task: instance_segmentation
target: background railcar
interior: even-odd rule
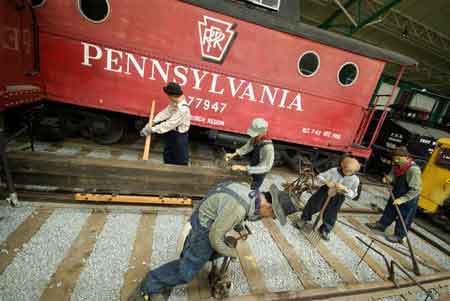
[[[45,0],[35,2],[34,13],[39,27],[33,27],[37,37],[33,44],[40,51],[33,57],[40,62],[40,74],[36,77],[45,89],[45,96],[53,105],[40,116],[37,131],[45,130],[53,137],[63,136],[67,133],[78,131],[103,143],[113,143],[123,137],[127,124],[123,116],[147,116],[151,99],[156,99],[158,111],[168,104],[161,87],[171,80],[180,83],[191,106],[194,125],[212,130],[209,136],[227,141],[235,140],[234,134],[244,134],[252,117],[261,116],[270,122],[269,134],[289,158],[307,156],[317,165],[330,163],[329,157],[344,152],[350,152],[362,158],[368,158],[385,114],[370,127],[373,112],[368,106],[386,63],[394,63],[403,67],[416,64],[413,59],[297,22],[298,1],[281,1],[275,12],[268,7],[250,7],[246,1],[192,1],[160,0],[127,2],[112,0],[79,0],[75,1]],[[316,156],[323,154],[321,162]],[[53,103],[71,104],[62,106]]]

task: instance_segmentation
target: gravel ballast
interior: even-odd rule
[[[401,250],[405,253],[409,255],[409,250],[407,246],[401,245],[396,243],[392,243],[386,240],[382,235],[378,235],[378,239],[379,238],[385,242],[386,244],[391,246],[396,249]],[[435,271],[432,269],[421,264],[422,263],[417,263],[419,264],[420,272],[426,275],[429,275],[434,273]],[[369,221],[367,217],[359,217],[358,220],[364,224],[368,223],[368,221]],[[410,262],[410,257],[398,253],[401,258],[402,256],[406,260]],[[413,245],[413,247],[417,248],[417,246]],[[386,231],[389,232],[389,229]]]
[[[38,141],[37,140],[34,144],[34,151],[37,152],[47,152],[46,150],[52,145],[49,143]]]
[[[91,151],[85,156],[91,158],[106,159],[110,159],[111,157],[111,153],[108,151]]]
[[[23,222],[33,213],[33,209],[29,207],[11,207],[8,205],[0,206],[0,243],[4,242],[11,233]],[[1,253],[0,256],[1,259]]]
[[[250,292],[248,284],[247,279],[245,276],[239,261],[235,260],[235,261],[231,262],[228,271],[228,278],[232,283],[232,287],[230,291],[230,296],[236,296],[249,294]]]
[[[297,277],[285,258],[273,240],[270,234],[261,221],[250,223],[248,225],[253,233],[248,239],[247,241],[252,252],[256,259],[257,265],[263,274],[266,286],[269,291],[276,291],[299,290],[303,288]]]
[[[269,191],[270,186],[273,184],[275,184],[279,189],[283,189],[283,184],[287,182],[285,180],[282,176],[276,175],[269,173],[265,178],[263,183],[260,188],[260,191]]]
[[[354,253],[351,249],[332,232],[330,234],[330,241],[323,241],[329,250],[338,257],[338,258],[348,270],[352,272],[357,279],[362,282],[370,282],[377,281],[381,280],[379,276],[363,261],[358,268],[358,264],[360,260],[359,256]]]
[[[153,235],[153,246],[151,262],[145,264],[149,265],[149,269],[154,269],[167,262],[177,259],[180,255],[176,253],[176,249],[178,238],[184,225],[188,220],[185,216],[179,215],[158,214],[155,225]],[[179,300],[187,301],[187,294],[185,285],[174,288],[170,297],[170,301]]]
[[[68,155],[70,156],[78,154],[81,150],[81,147],[63,147],[58,149],[57,149],[55,153],[59,155]]]
[[[445,242],[439,238],[437,237],[432,233],[422,228],[418,225],[414,223],[413,222],[414,228],[415,230],[424,235],[429,239],[435,242],[441,246],[449,251],[450,251],[450,245]]]
[[[136,153],[128,152],[124,152],[117,158],[120,160],[131,161],[135,161],[139,159],[139,155]]]
[[[318,252],[301,233],[288,222],[285,226],[281,226],[276,220],[276,223],[285,237],[293,247],[296,253],[303,262],[314,281],[318,283],[322,287],[334,287],[343,282],[339,276],[322,257]]]
[[[445,268],[446,270],[450,270],[450,258],[440,251],[436,250],[435,248],[428,244],[423,242],[423,241],[414,234],[412,236],[410,233],[409,237],[411,241],[411,243],[414,247],[419,249],[434,259],[440,266]]]
[[[28,243],[24,244],[22,248],[12,262],[0,277],[0,300],[38,300],[43,291],[48,284],[52,275],[64,258],[70,247],[78,235],[89,214],[67,209],[57,209],[53,213],[39,230]]]
[[[87,262],[80,276],[73,293],[71,300],[120,300],[120,290],[123,285],[123,277],[128,268],[129,258],[132,253],[137,228],[140,216],[136,214],[123,214],[109,213],[106,223],[102,231],[98,236],[93,250],[89,258],[86,258]]]

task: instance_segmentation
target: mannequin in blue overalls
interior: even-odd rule
[[[189,161],[189,142],[188,133],[190,126],[191,113],[188,104],[180,86],[176,83],[172,82],[163,88],[163,90],[167,95],[170,101],[169,105],[155,116],[152,128],[148,123],[141,131],[141,136],[148,136],[152,134],[160,134],[164,136],[165,145],[163,154],[164,164],[188,165]]]
[[[413,160],[406,147],[400,147],[393,150],[392,155],[393,168],[389,174],[384,177],[382,181],[387,184],[392,184],[392,193],[395,199],[391,197],[388,202],[379,221],[374,223],[370,223],[366,224],[370,229],[383,232],[395,221],[394,235],[387,235],[386,239],[391,242],[396,243],[406,243],[407,232],[411,226],[417,210],[419,197],[422,185],[421,176],[421,169]],[[402,226],[394,206],[398,206],[400,212],[405,222],[406,230]]]
[[[265,177],[272,168],[273,166],[275,154],[273,144],[271,140],[267,138],[268,122],[261,118],[255,118],[252,122],[250,128],[246,131],[251,138],[245,145],[238,149],[233,153],[229,153],[225,154],[225,160],[228,161],[237,156],[242,156],[248,154],[250,155],[250,164],[246,166],[240,165],[232,165],[232,171],[241,171],[248,172],[252,178],[251,189],[258,191],[263,182]]]

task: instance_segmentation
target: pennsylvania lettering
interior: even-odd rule
[[[111,72],[115,72],[150,80],[162,79],[165,83],[172,81],[176,82],[182,86],[190,87],[192,89],[217,95],[230,96],[238,100],[254,102],[272,106],[287,110],[303,111],[302,100],[302,94],[285,89],[252,82],[247,80],[224,75],[176,64],[170,62],[157,60],[157,59],[108,48],[84,42],[81,42],[83,49],[83,58],[82,65],[89,67],[99,63],[104,64],[104,70]]]

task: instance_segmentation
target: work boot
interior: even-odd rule
[[[133,292],[132,292],[128,298],[128,301],[166,301],[168,300],[170,296],[171,290],[168,290],[161,293],[155,294],[148,294],[144,293],[141,291],[139,286],[137,286]]]
[[[380,232],[384,233],[385,230],[385,226],[378,222],[374,222],[376,223],[366,223],[366,225],[369,229]]]
[[[128,298],[128,301],[150,301],[150,296],[142,292],[139,286],[139,284],[133,291]]]
[[[386,240],[390,242],[395,243],[404,244],[406,241],[406,237],[401,238],[396,235],[389,235],[385,236]]]
[[[330,236],[329,232],[325,231],[326,230],[321,230],[320,233],[321,238],[325,240],[325,241],[329,241],[330,240]]]

